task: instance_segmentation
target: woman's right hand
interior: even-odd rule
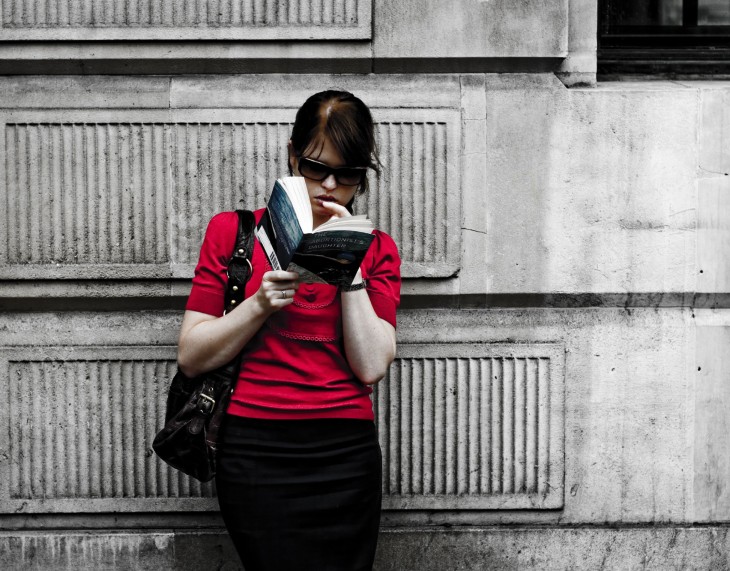
[[[257,292],[233,310],[220,317],[194,311],[186,310],[183,320],[178,347],[178,363],[182,372],[191,378],[221,366],[229,362],[256,333],[269,315],[292,303],[294,294],[299,286],[299,276],[296,272],[271,271],[264,274],[261,285]]]
[[[264,273],[260,287],[254,296],[263,311],[267,313],[272,313],[280,310],[293,302],[293,297],[299,286],[299,276],[296,272],[282,271],[269,271]]]

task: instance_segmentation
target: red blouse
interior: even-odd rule
[[[230,414],[248,417],[278,419],[345,418],[374,419],[370,396],[373,390],[356,379],[345,358],[343,342],[340,295],[337,287],[326,284],[301,284],[291,304],[271,315],[244,349],[240,376],[228,409]],[[236,212],[224,212],[212,217],[206,232],[186,309],[218,316],[223,315],[227,264],[234,247],[238,224]],[[367,281],[367,292],[375,313],[396,327],[396,309],[400,300],[400,260],[395,242],[386,234],[376,230],[374,240],[361,265],[362,275]],[[252,258],[254,272],[246,288],[246,297],[253,295],[259,288],[263,274],[271,269],[262,248],[256,241]],[[255,212],[257,223],[264,209]]]

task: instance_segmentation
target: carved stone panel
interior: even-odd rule
[[[215,503],[212,483],[202,484],[168,467],[152,453],[151,443],[164,418],[166,392],[175,367],[172,348],[136,347],[68,347],[4,351],[0,363],[0,393],[6,405],[0,426],[2,446],[0,468],[0,512],[24,512],[131,511],[214,508]]]
[[[562,347],[554,344],[457,344],[402,344],[388,376],[376,389],[374,405],[384,464],[384,507],[391,509],[545,509],[563,506],[563,374]],[[65,512],[217,510],[213,484],[202,485],[165,466],[150,450],[151,442],[162,421],[167,387],[174,372],[174,348],[145,346],[7,348],[0,352],[0,395],[5,405],[0,424],[0,513],[61,513]]]
[[[563,507],[564,455],[564,388],[562,347],[554,344],[409,344],[401,345],[387,380],[378,385],[375,407],[384,460],[384,507],[394,509],[547,509]]]
[[[291,111],[280,109],[237,111],[226,110],[83,112],[14,112],[0,126],[4,132],[0,142],[6,165],[0,181],[0,200],[7,231],[0,239],[0,279],[117,278],[148,278],[191,277],[208,219],[221,210],[262,207],[273,180],[287,174],[286,144],[291,130]],[[457,109],[376,109],[376,133],[383,165],[382,177],[371,176],[371,191],[355,208],[370,215],[377,227],[392,234],[401,249],[404,277],[449,277],[460,268],[460,194],[459,171],[460,121]]]
[[[0,0],[0,40],[24,41],[147,40],[312,40],[371,39],[371,0],[151,0],[64,0],[49,2],[42,0]]]

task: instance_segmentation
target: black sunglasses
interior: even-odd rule
[[[298,161],[299,171],[301,175],[309,179],[317,181],[321,181],[327,178],[330,174],[334,175],[335,179],[337,183],[345,186],[352,186],[361,184],[364,180],[367,174],[367,167],[343,167],[335,168],[309,158],[299,156]]]

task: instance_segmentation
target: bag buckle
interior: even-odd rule
[[[253,269],[252,264],[249,258],[234,254],[233,258],[232,259],[245,261],[248,265],[249,270],[249,275],[250,277],[253,273]],[[229,279],[231,278],[230,273],[230,271],[227,267],[226,274],[227,278]]]
[[[215,406],[216,401],[211,397],[204,393],[200,393],[196,406],[199,411],[206,416],[211,414]]]

